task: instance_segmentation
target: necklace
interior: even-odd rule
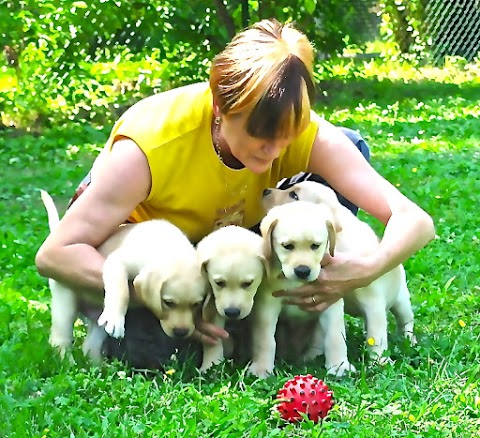
[[[214,137],[215,137],[213,142],[215,151],[220,161],[224,164],[223,158],[221,154],[220,141],[220,128],[221,118],[217,116],[217,117],[214,118]]]
[[[223,157],[222,153],[222,149],[220,145],[220,129],[221,117],[215,117],[214,122],[214,138],[215,136],[214,143],[214,148],[217,155],[220,160],[224,165],[233,169],[240,169],[244,167],[243,164],[232,155],[231,156],[231,161],[235,160],[235,164],[228,165]]]
[[[220,129],[221,117],[214,117],[213,144],[215,152],[219,159],[222,165],[222,171],[225,188],[228,195],[228,202],[235,201],[233,205],[222,207],[220,211],[217,211],[217,215],[222,216],[215,219],[214,230],[228,225],[238,225],[242,227],[243,223],[245,200],[245,195],[248,185],[246,184],[238,190],[233,188],[228,179],[225,167],[229,167],[225,163],[222,154],[222,150],[220,146]],[[237,200],[239,196],[241,199]]]

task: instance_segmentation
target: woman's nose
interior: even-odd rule
[[[278,141],[268,141],[270,142],[264,144],[262,148],[263,152],[270,157],[272,157],[277,158],[280,154],[280,153],[286,146],[287,145],[282,142]]]

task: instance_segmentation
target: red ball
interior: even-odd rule
[[[286,382],[284,386],[278,391],[277,399],[282,401],[278,403],[277,408],[282,418],[290,422],[296,422],[300,421],[304,418],[301,414],[305,414],[312,422],[317,422],[327,416],[334,403],[333,398],[333,393],[324,382],[309,374],[296,376],[292,379]]]

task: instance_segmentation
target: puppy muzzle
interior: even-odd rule
[[[187,337],[189,333],[189,329],[187,328],[174,328],[172,331],[175,338],[177,338],[181,339]]]
[[[311,270],[308,266],[304,265],[300,265],[294,268],[294,272],[297,277],[302,280],[304,280],[308,278],[311,272]]]
[[[236,319],[240,316],[241,312],[240,308],[236,307],[227,307],[229,308],[225,308],[224,311],[225,316],[231,319]]]

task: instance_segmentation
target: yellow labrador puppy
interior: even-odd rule
[[[398,330],[402,332],[405,337],[416,343],[413,335],[414,319],[404,267],[400,265],[373,282],[369,286],[351,291],[344,297],[345,311],[349,314],[363,317],[366,324],[366,336],[367,340],[373,339],[373,345],[368,344],[371,349],[372,357],[383,362],[389,360],[382,356],[388,348],[387,335],[387,311],[390,310],[395,316]],[[359,219],[349,210],[341,204],[333,190],[321,184],[310,181],[305,181],[297,184],[286,190],[269,189],[264,192],[263,205],[266,210],[278,205],[291,202],[306,201],[326,207],[331,211],[336,231],[336,247],[338,251],[366,255],[375,251],[379,244],[379,239],[369,225]]]
[[[296,306],[283,304],[281,298],[277,298],[272,295],[273,291],[294,289],[304,284],[316,280],[320,273],[322,260],[327,250],[333,256],[335,245],[335,232],[329,210],[312,203],[301,201],[273,207],[261,222],[261,231],[267,251],[270,255],[270,276],[262,284],[256,298],[252,313],[252,362],[248,371],[260,377],[265,377],[273,371],[276,350],[275,335],[278,319],[282,317],[298,319],[316,319],[322,333],[317,344],[312,344],[311,349],[316,355],[322,351],[325,355],[325,365],[328,373],[340,376],[356,369],[348,362],[343,307],[343,300],[339,300],[322,313],[304,312]]]
[[[201,273],[195,249],[186,236],[174,225],[164,220],[153,220],[137,224],[128,224],[120,226],[117,232],[108,239],[97,249],[106,258],[103,270],[103,277],[105,292],[103,312],[98,319],[98,324],[89,324],[87,337],[83,347],[84,353],[97,360],[101,358],[100,350],[107,333],[113,337],[120,338],[124,336],[125,315],[130,302],[128,281],[132,279],[139,302],[133,305],[145,305],[157,316],[164,331],[170,337],[185,338],[191,335],[195,329],[194,320],[206,296],[206,283]],[[52,324],[50,340],[51,345],[58,348],[63,356],[73,341],[73,325],[78,313],[79,298],[93,304],[102,305],[89,295],[80,291],[74,291],[60,282],[50,279],[49,283],[52,295]],[[59,223],[58,212],[52,199],[47,192],[41,190],[41,196],[47,211],[49,224],[51,230]]]
[[[267,268],[267,263],[264,253],[264,247],[262,237],[247,229],[233,225],[218,229],[205,237],[197,244],[197,252],[202,268],[202,272],[212,288],[213,295],[204,309],[204,319],[224,328],[226,319],[239,320],[248,316],[251,312],[257,290],[263,279]],[[204,371],[223,360],[224,354],[222,341],[214,345],[204,344],[203,362],[200,371]]]

